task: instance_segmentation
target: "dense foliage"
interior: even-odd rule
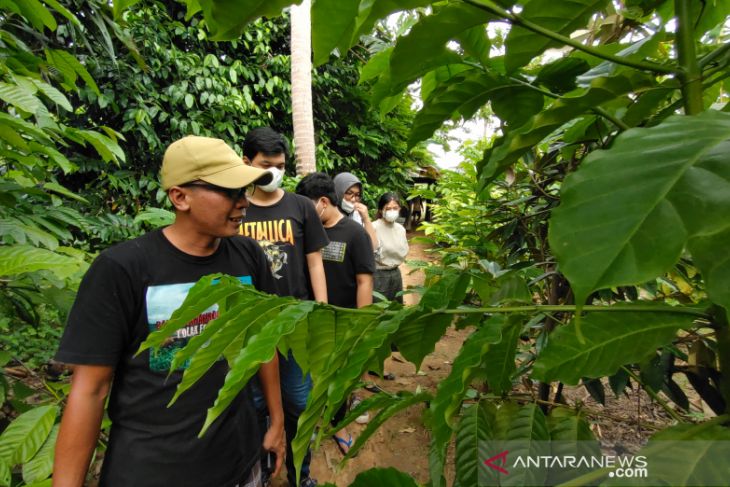
[[[392,342],[417,368],[454,319],[473,330],[434,396],[415,391],[376,395],[342,421],[347,424],[368,407],[377,414],[349,454],[353,455],[382,422],[404,408],[428,401],[428,425],[431,429],[430,482],[442,486],[449,442],[455,437],[456,485],[475,485],[484,480],[484,440],[498,446],[517,439],[527,453],[537,440],[595,441],[584,416],[561,397],[562,385],[584,384],[599,400],[606,382],[618,395],[631,383],[640,383],[677,423],[656,435],[662,439],[728,440],[727,416],[730,405],[730,331],[725,313],[730,306],[727,242],[730,225],[730,168],[726,159],[730,126],[724,82],[730,72],[730,47],[725,26],[730,9],[728,1],[652,0],[491,1],[487,0],[315,0],[312,7],[314,60],[328,65],[318,68],[323,94],[334,92],[344,101],[318,99],[327,131],[343,130],[325,146],[338,155],[322,156],[324,167],[381,167],[379,158],[405,149],[379,150],[387,134],[362,124],[406,109],[402,96],[417,81],[423,103],[410,128],[407,142],[414,146],[450,120],[469,119],[487,108],[501,120],[499,134],[480,151],[468,150],[464,172],[448,175],[435,194],[439,200],[430,234],[442,247],[444,267],[431,271],[422,300],[415,308],[382,303],[360,311],[265,296],[224,278],[211,293],[208,280],[198,284],[181,310],[143,345],[153,348],[212,302],[225,302],[219,319],[175,358],[179,361],[195,356],[178,391],[182,395],[222,352],[233,366],[208,419],[213,421],[262,362],[287,349],[313,374],[315,385],[295,443],[295,460],[300,461],[314,431],[320,439],[329,433],[329,420],[365,371],[380,368]],[[77,169],[48,148],[61,139],[73,148],[85,141],[105,160],[122,162],[114,141],[118,132],[148,123],[147,134],[129,141],[141,150],[154,141],[155,102],[188,123],[205,119],[192,111],[205,102],[220,110],[217,90],[231,82],[232,59],[198,57],[191,70],[225,71],[216,83],[177,80],[173,91],[156,90],[150,101],[132,94],[101,111],[102,89],[96,90],[83,66],[49,48],[38,64],[33,49],[7,40],[3,48],[11,51],[0,93],[11,114],[3,121],[21,136],[2,136],[10,151],[19,153],[3,176],[25,190],[3,207],[19,228],[36,200],[72,195],[42,178]],[[201,11],[206,25],[182,22],[179,12],[168,13],[192,44],[209,38],[247,40],[248,29],[275,28],[257,17],[276,15],[292,1],[189,0],[189,15]],[[0,437],[0,477],[10,482],[10,467],[23,463],[23,476],[32,476],[35,458],[47,459],[57,409],[46,405],[22,415]],[[87,111],[102,117],[118,116],[131,126],[104,130],[104,139],[45,115],[52,101],[70,113],[58,94],[85,82],[79,124]],[[699,474],[722,476],[722,463],[696,447],[680,462],[662,466],[652,480],[683,486]],[[363,44],[373,49],[359,73],[361,85],[369,88],[373,110],[362,109],[363,94],[332,88],[340,60],[364,54]],[[378,21],[401,9],[413,12],[411,28],[392,43],[361,43]],[[718,416],[710,421],[689,416],[686,393],[676,379],[681,375]],[[24,245],[65,258],[52,242],[16,232],[0,250]],[[39,30],[55,30],[50,19],[18,8],[6,14]],[[413,483],[399,472],[378,470],[365,475],[381,486]],[[266,60],[250,72],[262,95],[276,73]],[[78,273],[83,265],[65,260],[56,267],[72,274],[39,276],[53,283]],[[534,385],[534,396],[519,401],[510,393],[515,382]],[[19,267],[6,284],[37,278],[36,267]],[[561,480],[535,476],[510,477],[510,482],[528,486]],[[357,133],[358,150],[339,151],[336,144]],[[581,486],[607,476],[605,469],[571,481]],[[487,393],[468,399],[471,382],[486,381]],[[130,30],[135,15],[149,15],[143,2],[125,14]],[[387,136],[402,134],[405,127],[392,119]],[[357,122],[333,124],[340,110]],[[512,25],[504,37],[490,34],[503,23]],[[157,50],[151,45],[139,49],[152,57]],[[42,78],[57,91],[34,82]],[[133,57],[125,67],[135,70]]]
[[[563,402],[562,384],[583,384],[601,401],[605,380],[617,394],[636,381],[679,423],[691,423],[686,394],[676,379],[681,374],[720,417],[696,426],[681,424],[663,431],[657,438],[727,438],[730,433],[723,425],[730,402],[730,384],[721,373],[730,369],[726,312],[730,304],[726,246],[729,208],[727,149],[730,119],[722,109],[728,101],[723,86],[730,58],[725,23],[730,10],[728,2],[575,0],[570,2],[489,0],[369,2],[315,0],[312,5],[314,60],[321,63],[353,46],[378,20],[400,10],[421,9],[409,31],[377,52],[361,71],[361,82],[370,86],[372,104],[386,114],[413,82],[419,81],[423,103],[409,134],[410,145],[426,139],[447,120],[472,118],[486,107],[501,120],[499,132],[476,162],[459,174],[449,174],[437,190],[436,223],[426,229],[442,246],[445,267],[433,271],[420,307],[389,310],[377,308],[342,319],[353,331],[331,337],[335,351],[346,342],[350,355],[329,355],[304,417],[297,455],[300,459],[309,433],[343,398],[325,391],[351,388],[371,362],[382,360],[380,346],[393,340],[416,367],[434,346],[454,315],[463,315],[460,325],[476,327],[429,405],[431,484],[442,485],[448,442],[456,435],[456,484],[476,485],[485,459],[479,441],[534,440],[595,440],[582,416],[569,408],[546,406]],[[256,331],[246,330],[244,342],[262,344],[278,335],[280,348],[292,348],[299,361],[325,360],[316,345],[323,338],[302,324],[324,312],[300,308],[297,321],[283,329],[275,318]],[[190,2],[191,11],[202,10],[216,37],[236,36],[246,19],[273,14],[292,2],[279,0],[258,8],[245,1],[232,6],[225,19],[216,16],[216,1]],[[708,467],[712,459],[695,449],[692,460],[662,471],[664,481],[677,484]],[[257,360],[244,347],[218,400],[223,405]],[[469,408],[461,409],[470,381],[485,376],[489,392]],[[509,396],[514,381],[535,383],[535,402],[519,403]],[[386,417],[411,399],[405,396],[375,398],[372,405]],[[546,478],[509,478],[521,485],[541,484]],[[512,24],[505,36],[487,35],[504,22]],[[589,482],[607,474],[604,470],[574,482]],[[274,352],[267,342],[261,360]],[[377,344],[367,339],[377,328]]]

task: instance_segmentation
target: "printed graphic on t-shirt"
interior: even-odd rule
[[[152,332],[160,328],[169,320],[173,313],[184,301],[189,291],[195,283],[174,284],[153,286],[147,287],[146,300],[148,330]],[[159,350],[150,352],[150,370],[157,372],[164,372],[169,371],[175,353],[186,345],[189,339],[202,333],[208,323],[218,317],[218,305],[216,304],[207,309],[173,334]],[[252,284],[251,276],[241,276],[237,278],[244,284]],[[189,368],[189,359],[177,369],[182,370]]]
[[[251,222],[244,222],[241,227],[241,234],[256,240],[264,251],[269,261],[273,277],[280,280],[284,274],[283,270],[288,263],[288,256],[285,250],[285,245],[295,245],[294,235],[291,218]]]
[[[331,241],[328,245],[322,249],[322,259],[325,261],[329,261],[341,263],[344,262],[346,252],[347,244],[346,242]]]
[[[293,228],[291,219],[287,218],[285,219],[270,220],[251,222],[246,222],[242,223],[241,233],[246,236],[258,241],[267,241],[277,243],[288,243],[291,245],[295,245]]]

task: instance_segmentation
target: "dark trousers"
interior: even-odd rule
[[[398,295],[403,289],[403,283],[401,274],[398,267],[391,269],[376,269],[376,270],[373,276],[374,282],[374,290],[384,295],[389,300],[395,300],[402,304],[403,304],[403,299],[402,295]]]

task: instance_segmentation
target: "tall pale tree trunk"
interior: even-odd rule
[[[312,70],[311,53],[311,29],[310,0],[303,0],[300,5],[291,7],[291,80],[294,141],[296,153],[296,171],[298,175],[302,176],[316,171],[313,112],[312,107],[312,89],[311,74]]]

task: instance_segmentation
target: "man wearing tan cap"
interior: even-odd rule
[[[55,359],[73,366],[72,383],[56,446],[53,486],[83,486],[97,439],[107,396],[111,388],[108,410],[112,425],[100,477],[100,486],[248,487],[260,485],[260,437],[248,386],[202,437],[197,439],[208,409],[214,402],[229,367],[220,359],[193,388],[182,395],[171,407],[167,407],[181,379],[185,366],[170,372],[171,356],[204,328],[207,322],[218,316],[217,304],[186,325],[159,352],[135,354],[148,334],[162,325],[181,304],[191,286],[203,276],[221,271],[268,293],[276,290],[266,256],[254,240],[236,235],[248,205],[245,189],[252,184],[267,184],[272,175],[248,166],[223,140],[190,136],[172,143],[165,153],[161,174],[162,184],[176,212],[174,224],[107,249],[98,256],[83,279]],[[263,448],[277,454],[276,469],[280,468],[284,456],[285,444],[277,358],[261,367],[259,375],[272,423],[264,438]]]

